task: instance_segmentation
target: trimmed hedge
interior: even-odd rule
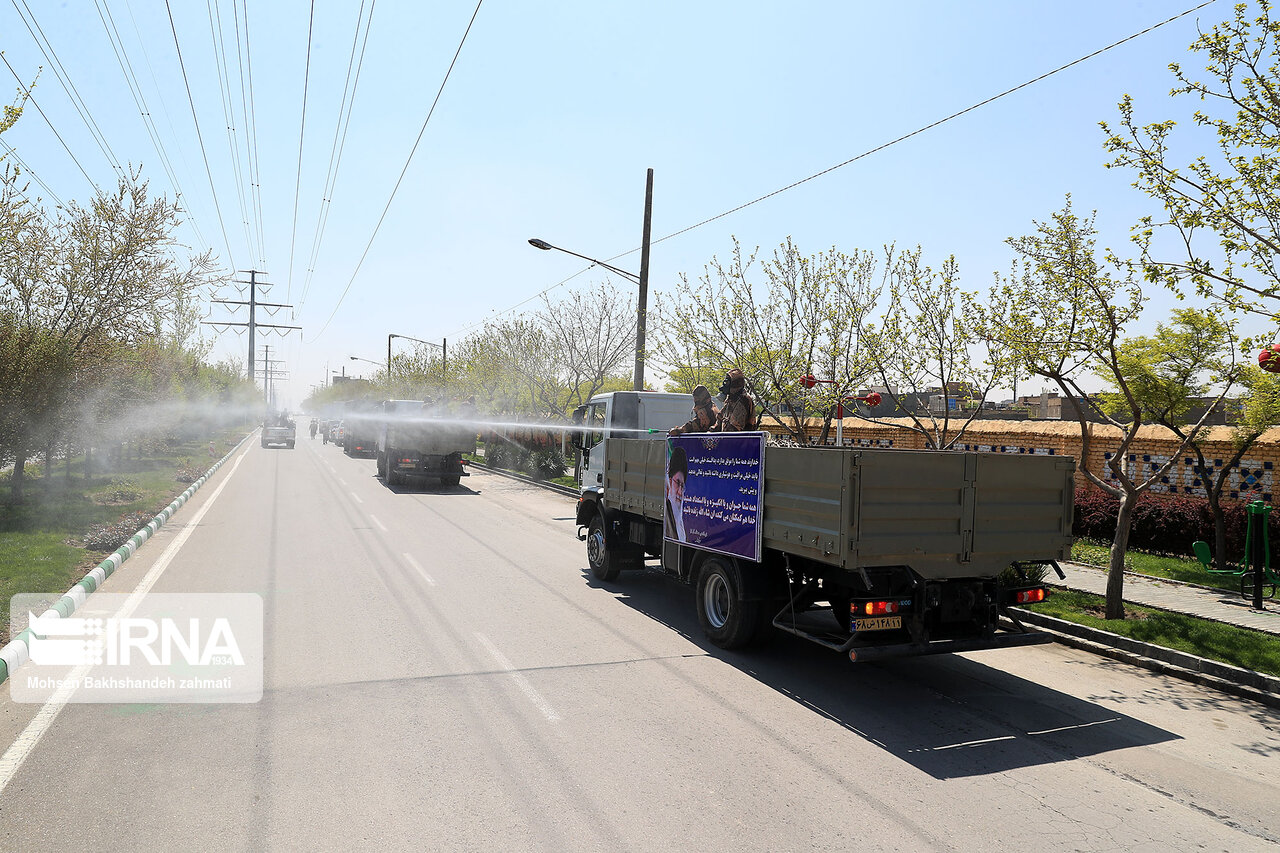
[[[1187,495],[1164,495],[1147,492],[1141,495],[1135,507],[1128,545],[1132,548],[1164,555],[1186,556],[1191,554],[1191,544],[1197,540],[1214,543],[1214,528],[1207,498]],[[1119,499],[1095,488],[1076,493],[1073,534],[1109,543],[1115,537]],[[1243,555],[1247,519],[1246,504],[1238,501],[1224,500],[1222,504],[1225,517],[1228,555]],[[1280,512],[1272,512],[1268,518],[1271,542],[1280,542]]]

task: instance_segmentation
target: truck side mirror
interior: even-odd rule
[[[572,421],[577,429],[570,430],[570,442],[571,446],[580,451],[584,452],[588,449],[585,444],[585,432],[581,428],[585,420],[587,409],[587,405],[581,405],[576,407],[572,414]]]

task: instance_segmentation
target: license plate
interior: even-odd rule
[[[856,619],[854,623],[855,628],[855,632],[873,631],[901,629],[902,625],[902,616],[887,616],[862,619]]]

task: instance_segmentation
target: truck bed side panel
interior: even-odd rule
[[[634,439],[626,440],[609,439],[606,443],[606,452],[604,478],[606,506],[640,515],[655,521],[662,521],[665,492],[666,442],[661,440]]]
[[[974,543],[982,552],[1000,556],[1005,562],[1027,559],[1027,551],[1035,549],[1042,558],[1068,559],[1070,553],[1074,500],[1074,462],[1068,458],[1053,456],[1019,456],[1000,454],[980,454],[978,472],[980,485],[974,521]]]
[[[850,570],[878,566],[908,565],[926,579],[992,577],[1012,562],[1067,558],[1071,541],[1074,461],[1063,457],[927,451],[825,449],[771,446],[766,448],[763,533],[764,547]],[[605,501],[608,506],[662,521],[667,443],[659,440],[612,439],[606,444]]]
[[[766,547],[836,565],[840,565],[843,534],[850,524],[849,509],[851,494],[846,486],[850,481],[852,454],[837,449],[778,447],[767,447],[765,463],[763,542]]]
[[[1066,458],[984,453],[871,451],[861,454],[857,467],[859,494],[855,523],[850,529],[849,567],[900,564],[909,565],[925,578],[991,577],[1013,561],[1063,559],[1070,552],[1074,462]]]

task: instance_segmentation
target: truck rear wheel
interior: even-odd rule
[[[714,556],[705,562],[699,575],[696,598],[699,621],[707,638],[716,646],[726,649],[738,648],[749,644],[755,637],[761,622],[761,602],[741,600],[743,583],[738,565]]]
[[[461,481],[461,476],[456,474],[451,475],[445,475],[441,477],[441,485],[446,488],[457,487]]]
[[[592,575],[599,580],[608,582],[616,580],[620,572],[625,569],[639,569],[642,564],[638,552],[620,553],[618,549],[608,547],[605,537],[603,517],[597,514],[592,520],[587,533],[587,554]]]

